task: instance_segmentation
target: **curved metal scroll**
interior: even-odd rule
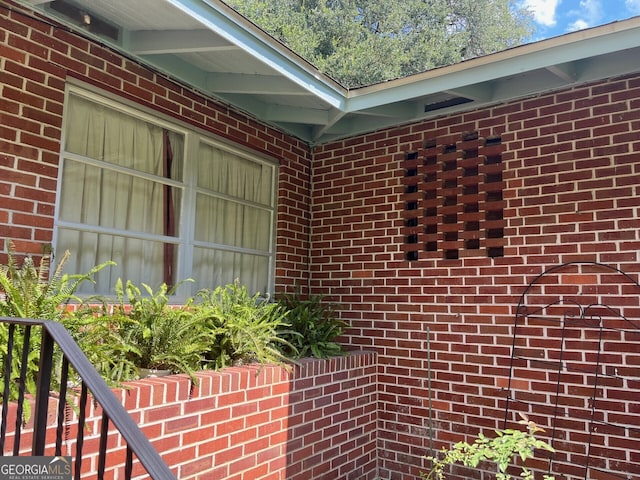
[[[534,278],[522,294],[515,315],[505,407],[504,427],[509,428],[523,414],[546,430],[547,439],[557,451],[535,467],[555,475],[557,479],[640,480],[640,319],[640,283],[618,268],[595,262],[572,262],[555,266]]]

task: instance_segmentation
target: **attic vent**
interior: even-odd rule
[[[465,104],[473,101],[474,100],[464,97],[454,97],[449,99],[429,104],[426,104],[424,108],[424,112],[434,111],[454,106],[459,105]]]
[[[90,12],[64,0],[54,0],[49,4],[48,8],[52,9],[78,25],[84,28],[88,31],[95,34],[112,40],[117,41],[119,37],[119,28],[97,17]]]

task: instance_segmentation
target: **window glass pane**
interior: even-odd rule
[[[176,270],[176,246],[153,241],[60,228],[58,234],[59,255],[67,249],[72,253],[64,269],[68,271],[78,273],[85,273],[95,266],[110,260],[115,261],[116,265],[102,270],[95,275],[96,285],[89,282],[82,282],[78,293],[85,294],[105,294],[114,293],[114,289],[117,279],[130,280],[139,285],[143,282],[149,284],[155,289],[165,280],[165,270],[170,269]]]
[[[177,237],[183,187],[174,183],[182,177],[184,136],[144,120],[76,95],[71,95],[65,113],[66,118],[65,157],[75,153],[81,157],[65,158],[62,165],[58,221],[75,223],[73,229],[59,228],[56,246],[59,253],[68,249],[77,260],[68,265],[68,270],[77,273],[84,273],[94,266],[107,260],[118,262],[116,277],[158,285],[164,280],[172,284],[175,267],[175,246],[164,245],[161,239],[131,239],[132,234]],[[115,278],[106,278],[106,272],[98,280],[99,290],[108,291],[113,288]],[[97,227],[122,231],[121,235],[96,234],[92,227]],[[173,184],[165,183],[168,178]],[[86,232],[77,231],[84,228]]]
[[[268,211],[230,201],[201,194],[198,194],[196,204],[197,219],[195,229],[195,239],[200,241],[257,250],[269,251],[270,247],[271,217]]]
[[[66,151],[109,163],[143,172],[163,176],[163,155],[164,145],[162,128],[108,107],[77,96],[72,96],[69,104],[67,116],[67,133],[65,145]]]
[[[175,222],[181,205],[181,190],[146,179],[70,160],[64,163],[62,175],[63,188],[60,195],[60,218],[66,221],[117,229],[163,235],[175,236],[177,232],[167,230],[168,215],[173,215]]]
[[[248,290],[253,293],[259,292],[265,294],[268,290],[269,266],[268,257],[249,254],[201,248],[194,249],[193,274],[196,289],[207,288],[213,288],[217,286],[232,283],[237,280],[242,284],[247,286]]]
[[[201,143],[198,158],[198,166],[197,185],[201,188],[251,202],[257,203],[271,207],[273,186],[273,166],[250,160],[208,144]]]
[[[240,279],[250,289],[264,293],[271,284],[274,230],[276,165],[201,140],[197,149],[190,150],[191,158],[184,157],[192,137],[201,138],[199,134],[175,127],[125,106],[109,105],[106,100],[72,88],[65,106],[65,135],[60,172],[60,185],[56,222],[56,253],[60,254],[68,249],[73,253],[66,270],[75,273],[83,273],[110,259],[119,265],[97,275],[97,286],[85,284],[81,293],[112,292],[117,278],[158,287],[162,282],[172,285],[187,278],[195,279],[197,287],[211,288]],[[182,255],[193,262],[183,263],[176,260]]]

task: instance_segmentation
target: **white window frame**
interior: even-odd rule
[[[225,251],[263,256],[268,259],[268,277],[266,281],[266,291],[259,292],[264,295],[272,295],[275,287],[275,250],[276,242],[278,179],[278,162],[274,159],[260,155],[255,152],[230,143],[202,130],[121,98],[115,98],[99,90],[83,84],[68,83],[65,93],[65,108],[71,95],[76,95],[183,135],[184,139],[184,166],[182,182],[176,180],[166,179],[160,182],[182,190],[181,207],[177,228],[178,232],[175,237],[134,232],[66,221],[60,219],[61,211],[60,201],[65,158],[78,160],[87,164],[113,170],[120,169],[108,163],[70,153],[65,151],[66,127],[66,118],[63,112],[63,126],[61,134],[61,141],[53,236],[53,251],[57,253],[58,234],[59,228],[68,228],[82,231],[115,235],[121,235],[136,239],[158,241],[175,244],[177,248],[177,270],[175,274],[176,283],[191,277],[194,247],[202,247]],[[196,193],[198,192],[195,163],[200,142],[205,143],[251,161],[272,167],[272,186],[270,206],[258,205],[233,198],[234,202],[264,210],[266,215],[270,215],[269,251],[259,251],[245,248],[199,241],[195,241],[195,227]],[[185,298],[195,293],[190,282],[182,282],[176,293],[176,298]],[[158,182],[157,177],[136,171],[135,175]],[[221,193],[218,198],[228,198]],[[108,289],[113,290],[113,284]]]

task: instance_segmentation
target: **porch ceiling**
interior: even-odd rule
[[[607,77],[640,71],[640,17],[572,33],[388,82],[350,90],[344,88],[220,1],[212,0],[18,0],[19,2],[86,34],[207,94],[234,106],[313,145],[461,110],[465,110]]]

